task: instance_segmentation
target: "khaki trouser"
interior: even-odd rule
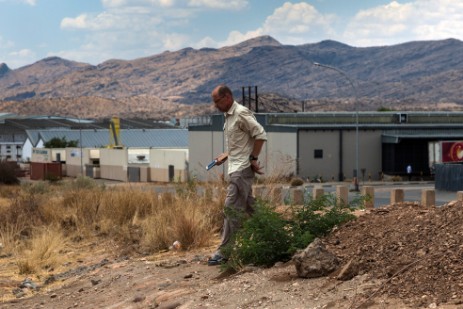
[[[241,226],[243,216],[247,216],[252,215],[254,211],[253,206],[255,200],[252,194],[252,186],[255,175],[251,167],[249,167],[241,171],[233,172],[230,176],[230,180],[227,191],[227,195],[225,200],[224,215],[225,215],[222,233],[222,239],[217,252],[220,254],[220,248],[228,244],[228,243],[232,237]]]

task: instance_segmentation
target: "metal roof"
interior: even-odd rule
[[[399,143],[403,139],[424,139],[429,140],[436,139],[434,140],[451,139],[463,139],[463,129],[444,130],[436,129],[429,129],[425,130],[421,129],[422,130],[403,130],[401,131],[397,130],[393,130],[383,131],[381,138],[383,143]]]
[[[180,148],[188,148],[188,130],[186,129],[121,129],[120,134],[121,144],[126,147]],[[35,148],[40,140],[47,142],[54,138],[66,138],[67,141],[77,140],[82,142],[82,147],[95,147],[97,148],[104,147],[110,143],[110,132],[108,129],[82,130],[60,130],[51,129],[47,130],[26,130],[29,139]]]

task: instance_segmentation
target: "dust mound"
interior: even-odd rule
[[[429,208],[411,203],[404,203],[374,210],[341,227],[329,235],[324,241],[329,249],[339,257],[344,265],[349,262],[353,263],[357,274],[363,274],[367,273],[374,278],[380,279],[384,282],[377,294],[384,294],[400,298],[406,303],[415,306],[427,306],[433,303],[438,304],[463,304],[463,206],[461,202],[453,202],[442,206]]]

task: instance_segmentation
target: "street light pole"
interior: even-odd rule
[[[358,98],[357,89],[354,84],[351,78],[343,71],[337,68],[328,65],[317,63],[319,62],[314,62],[313,65],[333,70],[339,73],[345,77],[349,82],[354,91],[355,103],[355,127],[356,131],[355,138],[355,163],[354,178],[355,192],[359,192],[358,172],[359,170],[359,130],[358,107]]]
[[[85,175],[84,176],[83,159],[83,153],[82,136],[82,127],[81,120],[79,116],[77,116],[79,123],[79,137],[80,155],[80,161],[81,177],[84,177]]]

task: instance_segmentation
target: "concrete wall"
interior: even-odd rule
[[[339,174],[341,171],[346,179],[352,179],[354,170],[356,166],[356,134],[355,130],[301,130],[299,133],[299,176],[306,177],[311,179],[317,176],[322,176],[323,180],[339,180]],[[382,162],[381,157],[382,153],[381,134],[381,130],[359,130],[359,152],[358,156],[359,168],[358,174],[359,180],[362,180],[362,169],[365,169],[365,181],[370,174],[372,180],[378,180],[381,169]],[[315,158],[314,153],[316,149],[323,151],[323,158]],[[341,142],[342,144],[342,171],[340,159]]]
[[[65,162],[66,160],[66,150],[63,148],[52,148],[51,151],[51,155],[52,161],[56,161]],[[58,159],[59,157],[59,161]]]
[[[209,131],[189,131],[189,141],[190,155],[189,168],[190,174],[201,180],[215,180],[223,175],[227,178],[228,162],[220,166],[213,167],[210,171],[206,171],[206,167],[213,159],[226,150],[224,142],[224,134],[220,131],[213,132]],[[296,174],[297,140],[297,135],[293,133],[267,132],[267,136],[268,140],[265,144],[259,156],[259,162],[264,168],[264,175],[258,177],[275,177],[292,174]]]
[[[264,173],[263,177],[277,177],[286,176],[297,173],[297,135],[293,133],[267,132],[267,137],[268,139],[259,157],[259,161],[264,167]]]
[[[81,156],[81,148],[66,148],[66,175],[72,177],[76,177],[82,174],[82,170],[84,175],[86,175],[86,165],[92,165],[92,159],[99,159],[100,153],[100,149],[87,148],[83,148],[82,151],[83,156]]]
[[[189,149],[151,149],[149,156],[149,177],[151,181],[169,182],[169,165],[174,166],[174,181],[179,181],[183,182],[188,180],[188,159]],[[145,177],[142,173],[141,176]]]
[[[339,168],[339,131],[330,131],[332,130],[320,131],[311,130],[309,131],[301,130],[299,133],[299,175],[305,178],[311,179],[317,176],[321,176],[325,180],[330,180],[333,176],[337,180]],[[323,158],[315,158],[314,155],[315,150],[323,150]]]
[[[32,151],[31,162],[43,163],[52,162],[52,158],[51,149],[39,148],[33,148]]]
[[[226,171],[227,163],[221,166],[216,166],[208,172],[205,168],[211,161],[221,153],[225,151],[223,131],[189,131],[189,174],[193,177],[195,177],[200,180],[207,180],[217,178],[219,174],[223,174]]]
[[[109,149],[102,148],[100,151],[100,177],[104,179],[109,179],[113,180],[124,181],[124,182],[128,180],[127,167],[128,158],[127,149]]]

